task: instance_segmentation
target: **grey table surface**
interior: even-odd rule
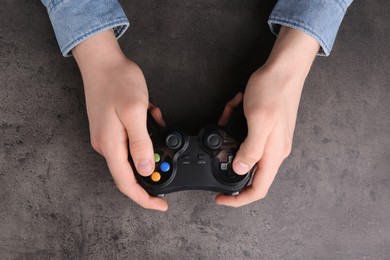
[[[198,191],[174,193],[166,197],[171,207],[165,214],[142,209],[117,191],[104,160],[91,147],[81,78],[74,60],[61,57],[45,10],[39,1],[17,1],[5,0],[0,5],[0,259],[390,259],[390,36],[389,2],[384,0],[370,1],[355,1],[346,15],[331,56],[327,58],[317,57],[304,88],[297,123],[292,154],[283,164],[267,197],[263,200],[238,209],[214,205],[214,193]],[[273,1],[238,0],[160,1],[121,1],[133,27],[120,40],[123,50],[142,67],[146,76],[152,100],[162,108],[169,122],[195,128],[216,120],[226,101],[244,87],[250,73],[265,61],[274,40],[266,25],[267,16],[272,9]]]

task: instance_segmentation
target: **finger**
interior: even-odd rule
[[[242,92],[238,92],[233,99],[232,99],[226,104],[223,112],[217,124],[223,126],[227,124],[233,113],[234,109],[242,103],[243,98],[243,94]]]
[[[119,190],[135,202],[144,208],[165,211],[168,209],[168,205],[166,201],[160,198],[150,196],[137,182],[131,167],[128,161],[128,153],[127,142],[122,142],[114,143],[114,142],[109,144],[105,151],[107,163],[111,173],[114,179]]]
[[[135,166],[137,170],[141,175],[146,176],[150,175],[154,169],[154,155],[153,146],[147,130],[146,122],[147,118],[147,109],[141,105],[137,104],[134,104],[131,106],[117,114],[119,118],[126,129],[129,141],[129,147],[132,158]]]
[[[149,109],[150,113],[154,119],[157,123],[159,125],[162,127],[166,127],[166,124],[164,119],[162,115],[161,109],[158,107],[151,105],[153,106],[149,106]]]
[[[262,199],[266,196],[271,185],[275,177],[282,162],[278,159],[276,159],[271,155],[265,154],[259,163],[252,182],[252,185],[245,188],[239,195],[235,196],[217,195],[216,199],[216,203],[222,205],[234,207],[238,207],[249,204],[258,200]]]
[[[265,145],[270,134],[275,124],[272,122],[263,115],[258,113],[248,116],[247,115],[248,133],[247,137],[241,145],[234,159],[233,164],[233,170],[238,174],[246,174],[261,158],[263,154]]]

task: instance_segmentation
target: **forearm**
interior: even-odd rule
[[[93,80],[98,81],[100,77],[104,76],[107,72],[120,64],[128,61],[122,51],[112,30],[106,30],[83,41],[72,50],[72,53],[80,69],[84,82],[88,83]]]
[[[305,80],[320,46],[316,39],[301,31],[288,27],[282,26],[279,34],[269,57],[266,63],[263,67],[278,74],[283,77],[292,78],[303,82]]]

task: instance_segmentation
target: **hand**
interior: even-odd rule
[[[282,28],[267,63],[256,71],[249,80],[243,97],[245,118],[247,119],[248,131],[247,137],[240,147],[233,162],[233,170],[239,174],[245,174],[255,165],[257,166],[251,186],[247,187],[237,196],[229,196],[219,195],[215,198],[217,203],[223,205],[237,207],[245,205],[261,199],[265,197],[284,159],[290,154],[298,107],[303,85],[319,47],[315,39],[304,33],[287,27]],[[243,96],[239,94],[225,106],[225,110],[219,122],[224,124],[233,110],[240,102]]]
[[[128,146],[138,172],[144,176],[150,175],[154,169],[154,153],[152,143],[148,134],[146,124],[148,104],[148,93],[146,83],[141,69],[133,62],[127,59],[120,48],[111,29],[98,34],[84,41],[73,50],[73,54],[78,64],[82,74],[84,84],[92,147],[105,158],[114,180],[119,190],[124,194],[143,207],[163,211],[167,210],[168,205],[163,199],[149,196],[145,190],[138,184],[128,160]],[[161,112],[157,107],[149,106],[153,115],[159,117],[156,121],[164,124],[161,116]]]

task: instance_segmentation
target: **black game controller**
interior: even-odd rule
[[[148,177],[141,176],[136,170],[130,156],[129,158],[138,182],[150,195],[159,196],[169,193],[184,190],[208,190],[223,193],[226,195],[237,195],[250,182],[254,169],[251,169],[246,175],[239,175],[234,172],[232,168],[232,164],[235,154],[240,144],[228,134],[225,127],[215,125],[211,125],[203,128],[198,135],[193,136],[178,128],[162,128],[155,122],[151,115],[148,115],[148,128],[154,148],[155,171]]]

